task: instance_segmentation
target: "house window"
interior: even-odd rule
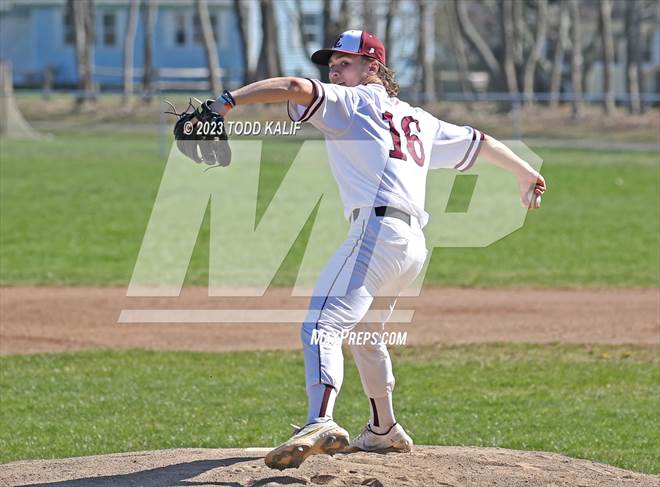
[[[186,19],[184,14],[180,13],[175,15],[174,30],[174,41],[176,45],[181,46],[186,45]]]
[[[303,14],[303,35],[305,42],[314,43],[320,43],[319,32],[320,30],[317,26],[318,15],[313,13],[309,14]]]
[[[116,17],[115,13],[104,13],[103,16],[103,42],[105,46],[109,46],[111,47],[116,45]]]
[[[193,41],[200,44],[203,43],[203,36],[201,26],[201,22],[199,17],[196,13],[193,18]],[[217,44],[217,16],[214,14],[210,14],[210,21],[214,39]]]
[[[640,44],[641,42],[640,48],[641,52],[639,56],[639,61],[642,63],[653,63],[653,51],[654,43],[660,40],[660,36],[655,32],[651,31],[645,35],[641,35]]]
[[[73,22],[72,12],[68,9],[64,12],[63,21],[63,27],[64,43],[67,45],[75,45],[75,34]]]

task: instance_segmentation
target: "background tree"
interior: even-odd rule
[[[583,111],[582,87],[583,79],[583,73],[582,75],[583,64],[581,30],[581,23],[579,5],[579,0],[568,0],[568,5],[571,21],[571,72],[572,98],[572,109],[574,118],[581,118]]]
[[[514,0],[500,0],[500,11],[502,30],[502,43],[504,47],[504,52],[503,69],[509,94],[513,96],[517,96],[519,92],[515,63],[516,51],[518,50],[514,28]]]
[[[552,65],[550,80],[550,106],[557,107],[559,103],[560,94],[564,60],[566,47],[569,43],[569,37],[570,19],[568,9],[567,0],[562,0],[559,4],[559,22],[553,62]]]
[[[123,47],[123,104],[126,105],[130,104],[134,88],[133,84],[134,70],[134,48],[139,9],[139,0],[130,0],[126,31]]]
[[[94,29],[94,12],[92,0],[68,0],[67,6],[70,17],[72,21],[74,32],[76,65],[78,80],[78,92],[75,101],[75,106],[78,110],[83,109],[89,104],[95,101],[96,98],[93,77],[93,50],[95,34]]]
[[[533,102],[534,88],[534,84],[536,68],[542,55],[542,51],[546,43],[547,22],[548,10],[548,4],[547,0],[537,0],[536,25],[536,29],[534,43],[533,47],[530,51],[525,65],[524,78],[524,87],[525,103],[529,105]]]
[[[233,8],[236,19],[240,42],[241,46],[240,47],[244,63],[243,80],[243,85],[248,84],[255,80],[255,70],[250,56],[251,48],[251,39],[247,32],[246,21],[244,9],[244,4],[243,0],[233,0]]]
[[[604,87],[604,95],[603,106],[606,113],[611,115],[615,110],[615,100],[614,67],[614,44],[612,30],[611,18],[612,6],[610,0],[600,0],[599,7],[599,26],[601,39]]]
[[[336,29],[334,33],[330,33],[332,37],[336,37],[342,32],[356,26],[351,25],[354,21],[355,16],[356,12],[353,12],[349,3],[349,0],[341,0],[339,7],[338,19],[336,25]]]
[[[209,13],[207,0],[197,0],[196,4],[197,8],[197,14],[199,17],[202,37],[206,56],[209,73],[209,84],[213,97],[219,96],[221,90],[220,75],[220,69],[218,57],[218,50],[215,38],[215,34]]]
[[[24,118],[17,106],[13,90],[13,83],[12,68],[10,62],[0,58],[0,136],[9,137],[32,138],[38,135]]]
[[[446,24],[453,54],[456,62],[461,88],[465,95],[471,92],[471,85],[469,79],[469,72],[468,53],[463,36],[460,30],[457,12],[457,4],[461,0],[450,0],[442,4],[443,10],[438,9],[446,20]]]
[[[392,47],[393,43],[393,31],[392,27],[393,19],[396,18],[398,12],[399,0],[389,0],[385,17],[385,30],[384,39],[385,47],[387,52],[391,52]]]
[[[377,27],[377,17],[379,13],[378,8],[380,4],[380,1],[368,0],[364,0],[361,2],[362,6],[362,17],[363,21],[361,27],[364,30],[368,32],[376,33]]]
[[[640,98],[641,84],[641,72],[640,59],[641,41],[640,37],[641,31],[641,22],[642,2],[639,0],[628,0],[625,9],[625,28],[626,50],[626,85],[629,96],[629,109],[632,114],[637,114],[641,113],[641,102]]]
[[[143,0],[142,5],[142,15],[144,42],[143,89],[143,100],[147,103],[151,103],[153,99],[154,84],[156,75],[153,60],[153,43],[157,10],[157,4],[156,0]]]
[[[348,0],[341,0],[339,8],[339,16],[334,16],[332,10],[332,0],[323,0],[323,11],[322,15],[323,21],[323,46],[328,47],[332,45],[338,35],[349,27],[350,19],[349,7]],[[326,82],[329,81],[328,73],[328,69],[324,67],[320,69],[322,81]]]
[[[527,31],[524,16],[525,2],[518,0],[504,0],[511,4],[512,35],[511,37],[513,49],[513,57],[517,73],[524,62],[524,45],[525,35]]]
[[[420,91],[423,103],[435,100],[435,71],[434,66],[433,43],[434,36],[432,28],[434,16],[433,11],[434,5],[425,0],[418,0],[418,37],[417,64],[419,68],[420,84]]]
[[[490,74],[491,84],[490,88],[498,89],[501,84],[501,76],[502,72],[500,64],[492,50],[471,21],[468,11],[468,2],[461,0],[456,1],[456,11],[460,32],[464,35],[471,47],[475,50],[489,70]]]
[[[281,76],[282,71],[280,62],[279,45],[277,34],[277,21],[275,15],[274,5],[272,0],[260,0],[261,21],[262,29],[262,37],[261,48],[256,72],[257,79],[262,79]]]

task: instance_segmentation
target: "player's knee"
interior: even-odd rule
[[[300,333],[300,337],[303,345],[307,345],[311,344],[311,342],[313,335],[316,330],[314,324],[308,322],[304,322],[301,327]]]
[[[303,347],[316,347],[320,345],[327,346],[332,346],[338,341],[333,334],[332,334],[318,326],[314,323],[306,322],[302,324],[300,335]]]

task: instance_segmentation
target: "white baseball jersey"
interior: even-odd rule
[[[338,185],[347,219],[354,208],[386,206],[394,207],[416,217],[422,227],[428,222],[428,214],[424,211],[426,176],[429,169],[452,168],[462,171],[468,170],[476,160],[484,135],[477,130],[467,126],[461,127],[439,120],[424,110],[388,95],[384,86],[375,83],[350,87],[311,80],[314,90],[314,99],[308,107],[289,103],[287,112],[293,121],[310,122],[325,135],[330,166]]]

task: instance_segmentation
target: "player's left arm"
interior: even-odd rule
[[[536,197],[542,195],[546,189],[546,182],[542,175],[537,171],[527,162],[517,155],[503,143],[492,137],[486,135],[481,145],[479,156],[488,162],[509,171],[517,177],[522,204],[530,208],[539,208],[538,201]],[[535,196],[530,198],[530,193],[532,189]]]

